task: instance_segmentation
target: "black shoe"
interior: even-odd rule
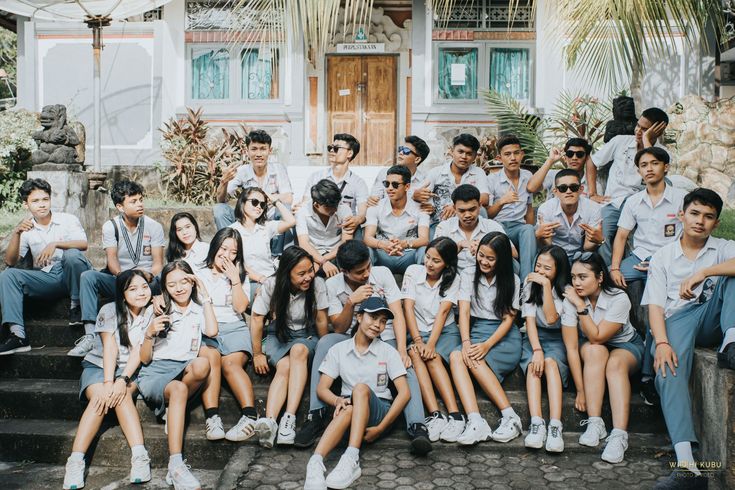
[[[708,487],[708,478],[703,475],[697,475],[685,469],[680,469],[672,472],[666,479],[658,481],[654,487],[655,490],[706,490]]]
[[[317,439],[323,432],[326,427],[324,409],[310,412],[307,417],[307,421],[301,429],[296,435],[293,445],[297,448],[308,448],[314,445]]]
[[[428,430],[423,423],[415,423],[410,426],[408,432],[411,439],[411,453],[420,456],[424,456],[433,450],[432,445],[428,435]]]
[[[5,342],[0,345],[0,356],[5,355],[9,355],[15,353],[26,352],[31,350],[31,348],[28,339],[22,339],[11,333],[8,337]]]
[[[645,404],[649,406],[660,406],[660,397],[656,389],[655,384],[653,379],[651,379],[641,383],[640,394]]]
[[[729,344],[724,348],[723,352],[717,354],[718,367],[722,368],[726,368],[735,370],[735,342]]]
[[[81,314],[81,307],[78,305],[71,308],[69,312],[69,326],[79,326],[83,325]]]

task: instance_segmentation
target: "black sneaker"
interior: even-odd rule
[[[433,450],[429,437],[427,427],[422,423],[415,423],[410,426],[408,432],[412,442],[410,444],[412,453],[419,456],[424,456]]]
[[[660,406],[660,397],[656,389],[655,384],[653,379],[650,379],[641,383],[640,394],[645,404],[649,406]]]
[[[9,355],[15,353],[26,352],[31,350],[31,347],[27,339],[22,339],[11,333],[5,341],[0,346],[0,356],[5,355]]]
[[[717,354],[718,363],[718,367],[722,368],[726,368],[730,369],[735,370],[735,342],[729,344],[724,348],[723,352]]]
[[[708,478],[703,475],[697,475],[685,469],[678,470],[674,470],[666,479],[658,481],[654,487],[654,490],[706,490],[708,487]]]
[[[297,432],[293,445],[297,448],[309,448],[314,445],[317,439],[323,432],[326,427],[324,409],[309,412],[306,422],[299,432]]]
[[[70,308],[69,315],[69,326],[79,326],[83,325],[81,314],[81,307],[79,305]]]

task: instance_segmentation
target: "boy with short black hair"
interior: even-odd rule
[[[544,163],[532,176],[527,185],[528,192],[534,194],[543,190],[547,193],[546,200],[550,200],[555,197],[554,190],[556,176],[561,170],[568,169],[576,171],[580,177],[580,182],[584,187],[579,196],[588,197],[585,170],[585,166],[593,147],[583,138],[569,138],[565,144],[562,153],[556,148],[552,148],[548,158]],[[565,169],[550,169],[557,161],[561,161],[565,164]]]
[[[422,185],[426,180],[427,176],[427,172],[422,164],[427,158],[430,152],[428,144],[422,139],[414,135],[410,135],[405,137],[403,145],[398,146],[397,153],[397,165],[404,166],[410,171],[412,184]],[[375,206],[386,194],[383,185],[389,166],[380,171],[376,177],[368,199],[368,206]],[[415,186],[409,190],[409,198],[413,198],[414,191],[419,187]],[[417,200],[419,202],[425,197],[420,194]],[[424,190],[427,194],[430,191]]]
[[[51,186],[44,179],[28,179],[20,186],[19,193],[24,207],[32,216],[22,220],[13,230],[5,255],[5,263],[10,267],[0,274],[0,307],[2,311],[2,342],[0,346],[0,355],[7,355],[18,352],[25,352],[31,349],[24,327],[23,306],[24,295],[49,300],[69,295],[71,299],[69,325],[81,325],[81,315],[79,303],[79,293],[80,275],[93,267],[82,252],[88,248],[87,236],[77,217],[71,214],[51,211]],[[33,260],[33,270],[25,270],[13,268],[29,251]],[[87,332],[93,335],[94,329],[92,324],[92,329]]]
[[[686,195],[683,202],[683,209],[679,214],[683,229],[680,237],[664,246],[654,253],[649,265],[647,282],[642,304],[649,306],[649,321],[655,344],[652,349],[654,357],[655,384],[661,398],[661,406],[677,459],[677,469],[664,481],[658,483],[656,488],[706,488],[707,480],[696,466],[691,445],[697,442],[689,387],[695,347],[717,345],[723,337],[717,363],[722,367],[735,369],[735,309],[731,305],[735,304],[735,242],[710,236],[718,225],[723,203],[721,198],[711,189],[698,188]]]
[[[107,266],[105,271],[88,270],[81,276],[81,296],[82,318],[86,329],[94,326],[98,311],[98,295],[101,294],[105,297],[113,297],[115,292],[115,278],[120,272],[131,269],[139,269],[156,276],[162,271],[165,237],[162,225],[150,218],[144,215],[144,188],[135,182],[125,179],[115,183],[111,191],[111,198],[120,215],[105,222],[102,229],[102,241],[106,254]],[[67,355],[77,357],[83,357],[92,349],[94,336],[85,335]],[[154,294],[159,293],[158,280],[156,277],[151,285]]]

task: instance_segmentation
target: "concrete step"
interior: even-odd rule
[[[39,420],[17,420],[0,420],[0,459],[7,461],[26,460],[43,463],[63,464],[70,453],[77,426],[77,421]],[[221,469],[241,444],[254,445],[258,442],[253,439],[240,443],[224,441],[211,442],[206,440],[203,428],[190,424],[186,429],[184,441],[184,456],[193,468],[212,469]],[[120,427],[111,427],[104,430],[94,446],[91,466],[126,466],[130,453]],[[628,457],[669,452],[670,445],[666,437],[658,434],[630,432]],[[168,460],[167,442],[162,425],[143,424],[147,448],[154,467],[164,467]],[[400,428],[396,428],[371,446],[371,451],[405,448],[409,441],[405,431]],[[522,436],[504,444],[492,442],[485,443],[501,454],[518,456],[529,449],[524,449]],[[564,432],[565,453],[600,452],[603,447],[591,448],[579,445],[578,440],[580,432]],[[296,451],[291,447],[277,447],[273,452]],[[435,443],[436,448],[451,449],[452,445],[444,443]]]

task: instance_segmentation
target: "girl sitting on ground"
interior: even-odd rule
[[[196,220],[192,214],[188,212],[181,212],[176,214],[172,217],[169,232],[169,242],[166,254],[166,258],[167,262],[172,262],[180,259],[185,261],[190,265],[193,270],[203,267],[206,259],[209,248],[209,244],[201,240],[199,226]]]

